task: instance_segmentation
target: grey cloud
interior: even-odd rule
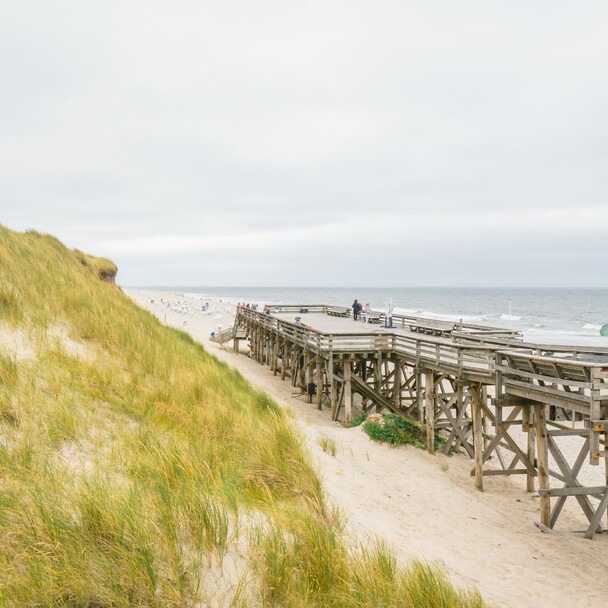
[[[116,258],[125,283],[358,283],[482,284],[500,279],[512,284],[585,284],[599,264],[608,262],[601,231],[606,219],[608,77],[603,65],[608,49],[603,30],[608,11],[604,3],[527,2],[491,3],[477,1],[353,2],[84,2],[66,1],[12,3],[0,24],[0,222],[19,229],[30,227],[55,233],[71,245]]]

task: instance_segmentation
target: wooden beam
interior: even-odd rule
[[[349,354],[344,360],[344,405],[345,409],[344,422],[344,426],[348,426],[352,419],[352,396],[351,373],[351,358]]]
[[[483,468],[484,446],[483,432],[482,413],[481,405],[476,397],[479,385],[470,385],[468,391],[472,397],[471,402],[473,426],[473,434],[475,470],[475,487],[479,490],[483,491]]]
[[[434,454],[434,394],[435,390],[434,379],[434,373],[428,370],[425,374],[425,407],[426,429],[427,450],[430,454]]]
[[[536,432],[537,458],[538,476],[539,490],[549,490],[549,473],[548,450],[548,442],[545,407],[544,405],[534,405],[534,424]],[[550,499],[549,495],[540,495],[540,515],[541,523],[546,526],[550,525],[551,512]]]
[[[317,409],[320,410],[322,409],[323,395],[323,386],[324,388],[323,376],[322,361],[319,355],[316,362],[316,387],[317,395],[316,393],[317,403]]]

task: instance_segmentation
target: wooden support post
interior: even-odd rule
[[[365,357],[361,362],[361,366],[360,370],[361,378],[363,382],[367,383],[367,379],[368,363]],[[362,410],[367,412],[367,405],[368,399],[364,396],[362,396]]]
[[[416,369],[416,395],[418,415],[418,420],[421,425],[424,423],[424,392],[422,386],[422,382],[423,374]]]
[[[393,403],[396,409],[401,409],[401,385],[402,371],[401,366],[402,364],[401,359],[394,359],[394,364],[393,391]]]
[[[316,395],[317,409],[320,410],[322,409],[323,395],[323,385],[324,387],[323,379],[323,375],[322,360],[319,354],[317,358],[316,367]]]
[[[534,463],[535,459],[535,453],[536,449],[535,444],[535,434],[533,410],[531,406],[526,406],[522,408],[522,431],[527,433],[527,455],[529,462]],[[535,476],[529,468],[527,474],[527,492],[535,492]]]
[[[374,388],[376,393],[382,394],[382,374],[381,370],[382,364],[382,353],[378,351],[376,358],[374,369]],[[376,411],[377,413],[381,412],[382,408],[377,402],[376,404]]]
[[[425,372],[425,396],[426,430],[427,449],[430,454],[434,454],[434,405],[435,397],[434,374],[433,372]]]
[[[330,390],[330,402],[332,415],[332,419],[334,419],[334,415],[337,403],[337,386],[336,381],[334,377],[334,361],[333,354],[334,353],[330,352],[328,362],[328,379]]]
[[[549,490],[549,485],[548,439],[546,421],[545,405],[534,405],[534,424],[536,433],[538,478],[539,490]],[[542,524],[549,527],[551,510],[550,505],[550,496],[541,494],[540,499],[540,516]]]
[[[590,392],[590,410],[589,414],[591,420],[597,420],[601,418],[600,398],[600,394],[598,386],[600,379],[595,375],[599,373],[599,370],[591,370],[591,381],[593,385]],[[589,461],[591,465],[598,465],[599,463],[600,446],[599,441],[600,433],[596,432],[591,429],[590,432],[590,446]]]
[[[309,385],[312,384],[312,374],[310,357],[310,353],[306,352],[304,362],[304,392],[308,394],[309,399],[309,403],[312,403],[312,395],[309,391]]]
[[[479,391],[479,385],[471,385],[468,390],[471,395],[471,402],[473,425],[474,456],[475,464],[474,470],[475,472],[475,487],[483,492],[483,462],[484,446],[483,433],[482,410]]]
[[[284,338],[282,341],[282,346],[281,369],[281,380],[285,380],[286,374],[286,367],[289,355],[288,343]]]
[[[490,441],[487,437],[489,433],[489,422],[488,418],[484,413],[482,408],[482,429],[484,452],[487,447]],[[479,393],[483,404],[488,404],[488,391],[487,386],[481,386]]]
[[[305,393],[305,379],[307,368],[307,360],[306,353],[300,349],[299,354],[299,369],[297,381],[302,395]]]
[[[352,419],[352,396],[351,373],[351,359],[349,355],[344,358],[344,405],[345,409],[344,420],[344,426],[348,426]]]

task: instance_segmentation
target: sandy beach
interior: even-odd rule
[[[603,585],[608,569],[608,535],[597,535],[591,542],[572,532],[541,534],[534,525],[539,511],[538,495],[525,492],[525,478],[488,477],[484,493],[475,490],[470,473],[473,462],[464,456],[431,455],[412,447],[393,448],[372,442],[360,428],[347,429],[331,421],[328,410],[319,411],[291,386],[245,355],[236,353],[209,340],[212,331],[229,327],[234,319],[235,304],[217,300],[204,301],[181,294],[128,289],[124,290],[134,301],[154,314],[163,322],[188,332],[218,358],[235,367],[254,385],[266,391],[282,406],[292,412],[322,477],[326,493],[344,513],[348,521],[347,530],[356,538],[378,537],[384,540],[403,561],[415,557],[442,564],[456,585],[475,585],[488,602],[511,607],[536,606],[577,607],[605,605],[606,595]],[[559,521],[559,530],[580,530],[586,527],[584,517],[577,504],[567,504]],[[323,451],[318,441],[323,437],[333,439],[337,447],[335,457]]]

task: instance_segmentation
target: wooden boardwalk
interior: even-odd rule
[[[607,456],[608,410],[608,349],[531,344],[522,341],[518,332],[470,324],[439,322],[407,315],[392,315],[392,327],[385,327],[386,319],[380,314],[380,324],[368,324],[331,313],[341,307],[322,305],[273,306],[270,314],[238,307],[232,337],[237,352],[240,340],[248,340],[251,356],[309,395],[319,409],[327,405],[334,420],[350,423],[355,395],[366,412],[388,410],[406,417],[426,430],[428,452],[434,452],[434,434],[439,431],[446,439],[444,451],[461,450],[471,456],[476,488],[483,489],[484,476],[525,474],[528,491],[534,492],[537,484],[541,509],[539,527],[545,531],[554,528],[567,497],[576,499],[589,523],[584,535],[588,538],[603,530],[602,520],[608,508],[608,460]],[[584,486],[577,477],[586,458],[593,465],[604,464],[603,485]],[[568,461],[559,445],[561,438],[578,435],[583,445],[574,461]],[[501,468],[488,468],[484,465],[490,458]],[[550,467],[549,453],[559,469]]]

